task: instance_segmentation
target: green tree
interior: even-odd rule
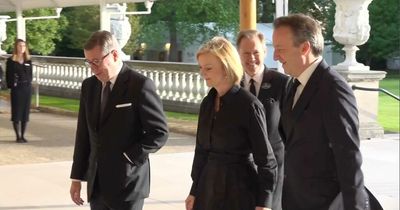
[[[237,31],[239,23],[239,1],[235,0],[193,0],[189,1],[183,0],[169,0],[167,1],[156,1],[152,9],[152,14],[141,17],[141,23],[143,27],[140,34],[141,40],[154,46],[158,47],[166,41],[170,43],[170,52],[169,61],[178,61],[178,43],[182,48],[196,40],[202,42],[216,35],[226,35],[227,32]],[[179,33],[179,42],[178,40]]]
[[[61,32],[62,36],[62,40],[57,44],[56,55],[63,56],[76,56],[81,57],[83,56],[83,52],[82,48],[87,39],[90,35],[92,33],[100,28],[100,15],[98,6],[82,6],[80,7],[73,7],[67,8],[63,11],[62,15],[68,20],[68,26],[64,28]]]
[[[369,7],[370,20],[370,24],[371,28],[369,40],[363,46],[359,46],[360,50],[357,54],[357,58],[362,62],[367,65],[371,65],[371,68],[376,69],[385,67],[385,59],[389,57],[393,54],[400,52],[400,4],[399,0],[381,0],[377,1],[372,1]]]
[[[54,50],[56,45],[56,41],[61,39],[62,37],[60,33],[67,24],[67,20],[63,17],[57,19],[31,20],[26,20],[26,37],[29,47],[33,54],[47,55],[51,54]],[[16,22],[7,22],[7,38],[3,45],[7,52],[12,52],[14,42],[16,38]],[[54,9],[35,9],[22,12],[24,17],[50,16],[55,15]],[[10,13],[10,17],[15,17],[15,13]]]

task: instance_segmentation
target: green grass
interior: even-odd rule
[[[400,122],[399,117],[400,102],[389,96],[383,93],[379,93],[379,104],[378,117],[378,121],[380,125],[384,127],[385,132],[394,132],[399,133]],[[380,81],[380,87],[385,89],[398,96],[399,96],[400,88],[399,86],[400,82],[400,73],[388,73],[386,78]]]
[[[75,99],[68,99],[56,97],[49,96],[45,96],[41,95],[39,98],[40,106],[51,107],[55,107],[71,111],[78,112],[79,108],[79,100]],[[165,112],[167,117],[171,119],[185,120],[188,121],[197,121],[198,119],[198,115],[194,114],[181,113],[171,112]],[[35,99],[31,102],[35,103]]]
[[[39,106],[52,107],[54,107],[70,111],[77,112],[78,112],[79,108],[79,100],[75,99],[69,99],[56,97],[40,95],[39,100]],[[35,98],[34,96],[32,102],[32,103],[36,103]]]

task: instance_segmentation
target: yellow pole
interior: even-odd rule
[[[240,0],[240,30],[256,29],[256,0]]]

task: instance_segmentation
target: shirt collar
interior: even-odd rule
[[[229,102],[235,102],[235,98],[234,95],[241,89],[240,86],[235,84],[236,85],[233,85],[231,89],[227,91],[224,95],[220,97],[221,102],[223,102],[225,104],[229,104]],[[213,99],[217,96],[217,92],[215,88],[212,88],[209,93],[210,98]]]
[[[120,64],[119,63],[117,69],[118,69],[116,73],[116,76],[112,77],[109,81],[111,82],[111,87],[113,87],[116,82],[118,76],[123,66],[123,65],[122,61]],[[102,83],[103,86],[105,86],[105,83]]]
[[[301,85],[305,86],[313,73],[319,64],[322,60],[322,57],[318,57],[309,67],[307,67],[305,71],[300,74],[297,78],[299,81]]]
[[[251,78],[252,79],[258,84],[261,84],[263,79],[263,74],[265,69],[265,65],[264,68],[263,68],[259,71],[252,77],[250,77],[245,71],[245,84],[249,84]]]

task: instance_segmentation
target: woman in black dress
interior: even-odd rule
[[[16,143],[26,143],[27,141],[24,136],[25,131],[27,123],[29,120],[29,116],[31,100],[31,95],[32,69],[32,65],[28,48],[25,41],[21,39],[17,39],[14,44],[14,48],[13,53],[11,57],[7,59],[6,66],[6,77],[7,87],[11,89],[11,119],[16,135]]]
[[[263,106],[252,94],[246,91],[239,86],[243,73],[239,55],[233,45],[223,37],[215,37],[201,47],[197,54],[197,58],[200,68],[200,72],[207,84],[211,89],[208,94],[203,100],[200,109],[195,152],[191,174],[193,181],[190,193],[185,202],[187,210],[263,210],[271,208],[272,194],[276,178],[277,166],[271,146],[268,141],[265,116]]]

